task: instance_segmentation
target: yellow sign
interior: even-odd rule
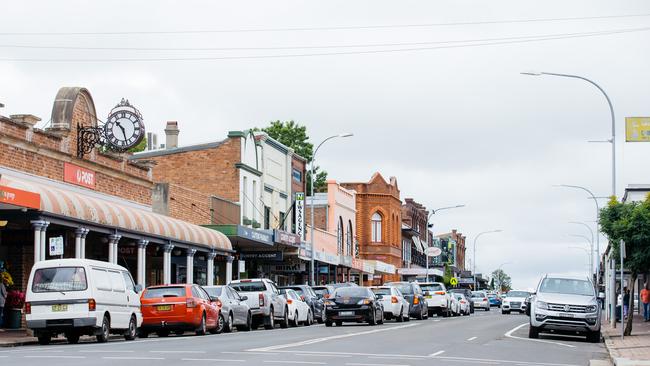
[[[626,117],[626,142],[650,142],[650,117]]]
[[[458,282],[457,278],[454,277],[450,279],[450,284],[453,286],[455,286],[459,283]]]

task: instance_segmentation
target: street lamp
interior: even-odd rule
[[[314,176],[315,158],[318,151],[321,146],[326,142],[332,139],[337,138],[344,138],[353,136],[353,133],[341,133],[343,134],[333,135],[323,140],[316,148],[313,153],[311,161],[310,176],[311,185],[310,192],[311,196],[310,221],[311,228],[310,233],[311,258],[310,263],[311,274],[310,279],[311,286],[315,286],[315,257],[314,234]]]
[[[493,230],[481,232],[474,238],[473,245],[473,268],[472,275],[473,273],[474,290],[478,289],[477,288],[476,277],[476,247],[477,239],[481,236],[485,234],[502,232],[504,230],[498,229],[497,230]]]
[[[433,209],[429,215],[428,215],[426,224],[425,233],[426,243],[428,249],[429,241],[429,221],[432,215],[433,215],[439,211],[457,208],[461,208],[466,206],[464,204],[460,204],[460,205],[451,206],[438,208],[439,209]],[[429,256],[425,251],[426,269],[426,280],[428,283],[429,279]],[[425,250],[426,252],[426,247]]]
[[[590,266],[590,278],[593,274],[593,241],[588,238],[587,236],[579,234],[568,234],[573,237],[577,237],[585,239],[590,246],[590,254],[591,252],[589,264]]]
[[[508,264],[512,264],[514,262],[505,262],[501,264],[500,264],[498,268],[498,270],[501,270],[503,266]],[[502,286],[501,286],[502,284],[500,278],[499,280],[499,285],[498,292],[500,293]]]
[[[587,249],[582,247],[571,246],[568,248],[575,249],[579,249],[585,251],[585,252],[589,257],[590,259],[588,263],[590,264],[591,262],[592,253],[590,253]],[[589,275],[591,275],[591,268],[589,271]]]

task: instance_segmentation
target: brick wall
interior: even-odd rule
[[[198,225],[202,225],[211,224],[211,213],[210,209],[211,201],[210,196],[194,190],[174,184],[169,184],[169,192],[168,215],[172,217]]]
[[[322,206],[318,207],[314,207],[314,227],[318,229],[326,231],[328,230],[327,225],[327,208]],[[305,221],[307,225],[311,225],[311,210],[309,204],[305,208],[306,213],[305,216]],[[307,201],[308,203],[308,198]]]

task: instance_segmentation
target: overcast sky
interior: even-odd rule
[[[404,199],[410,196],[430,208],[466,203],[466,208],[441,212],[434,217],[436,235],[456,228],[469,237],[467,257],[471,259],[474,235],[484,230],[503,229],[503,233],[481,236],[477,246],[477,272],[490,272],[503,263],[516,288],[531,288],[544,272],[587,274],[587,253],[571,246],[587,247],[586,240],[571,238],[569,234],[590,235],[586,228],[566,223],[579,220],[595,226],[595,206],[583,192],[551,187],[555,184],[587,185],[599,197],[611,193],[611,144],[586,142],[610,138],[611,124],[606,102],[597,89],[583,81],[563,78],[521,76],[519,71],[536,70],[584,75],[596,81],[609,93],[617,114],[618,196],[629,183],[650,183],[648,164],[650,144],[624,143],[624,117],[650,115],[650,31],[638,29],[650,25],[649,1],[491,1],[211,1],[101,2],[63,1],[3,1],[0,32],[0,102],[6,105],[1,114],[31,113],[49,121],[54,96],[60,86],[83,86],[90,90],[101,118],[124,96],[141,110],[148,130],[161,134],[166,120],[179,120],[181,145],[223,139],[229,131],[264,125],[271,120],[294,120],[306,125],[314,142],[338,132],[354,132],[354,137],[330,142],[319,151],[317,162],[339,181],[363,181],[379,170],[385,177],[396,176]],[[192,30],[249,30],[230,32],[152,34],[20,35],[7,33],[182,31]],[[500,21],[645,14],[649,16],[518,22]],[[138,50],[46,49],[5,46],[133,48]],[[206,58],[200,60],[118,62],[111,59]],[[261,48],[298,46],[315,48],[208,50],[204,48]],[[393,52],[352,53],[406,48],[416,50]],[[195,50],[145,50],[141,48],[191,48]],[[541,36],[554,39],[538,41],[522,37]],[[330,47],[385,44],[379,47]],[[293,54],[301,57],[266,57]],[[87,62],[59,61],[93,59]]]

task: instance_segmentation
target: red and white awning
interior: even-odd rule
[[[2,174],[0,180],[0,185],[35,193],[40,195],[40,210],[48,213],[81,220],[88,222],[141,233],[147,235],[157,236],[218,250],[231,250],[232,246],[228,238],[220,232],[136,207],[131,207],[111,200],[111,196],[97,193],[85,194],[78,191],[62,188],[60,184],[53,184]]]

